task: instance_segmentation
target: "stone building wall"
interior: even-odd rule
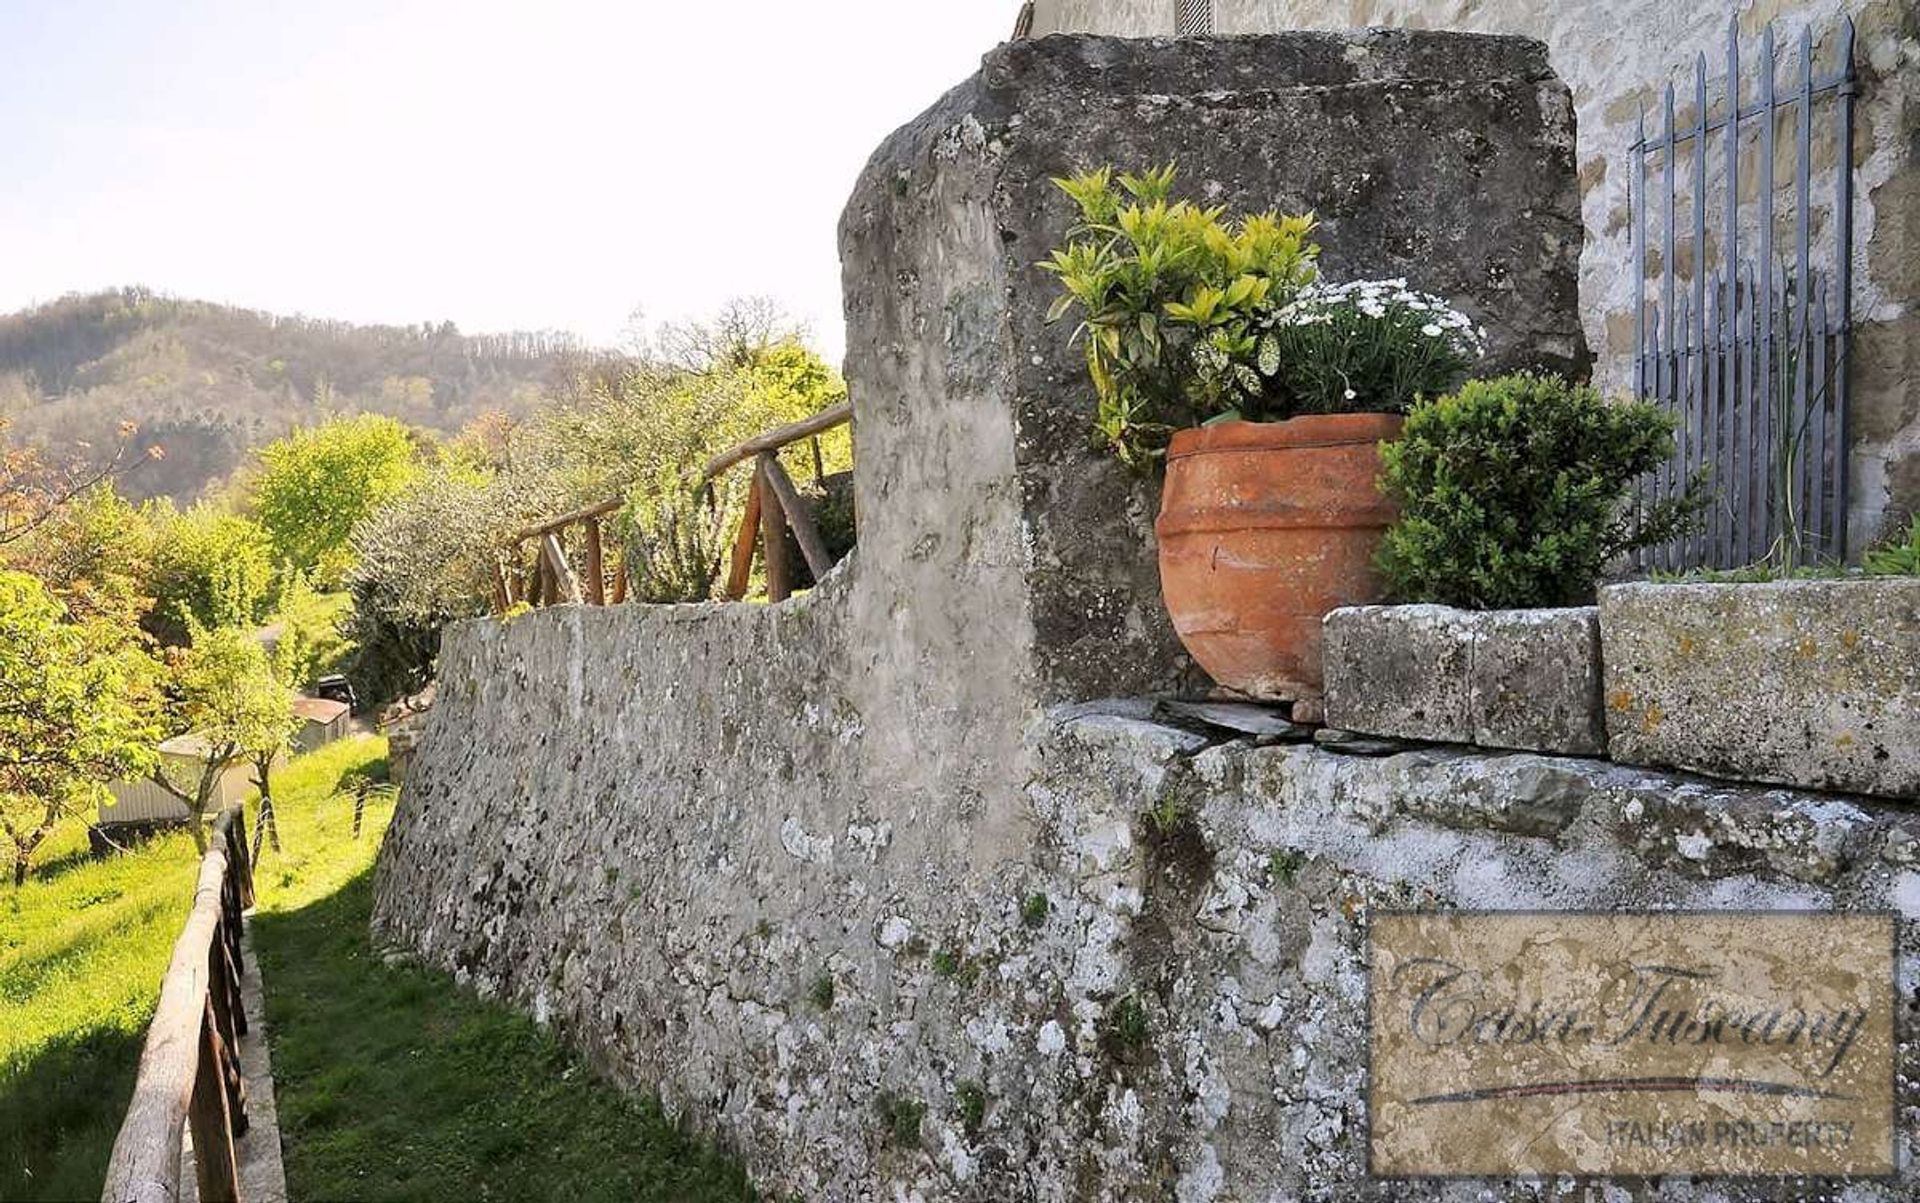
[[[1655,125],[1663,87],[1674,80],[1686,105],[1696,54],[1707,56],[1710,86],[1719,85],[1730,13],[1745,37],[1746,96],[1753,97],[1758,31],[1771,20],[1780,39],[1782,87],[1797,64],[1798,33],[1811,24],[1819,63],[1832,64],[1837,16],[1849,13],[1857,24],[1862,85],[1856,146],[1855,335],[1852,548],[1858,549],[1920,506],[1920,225],[1920,7],[1905,0],[1619,0],[1601,4],[1560,0],[1215,0],[1215,28],[1220,34],[1378,26],[1516,33],[1546,41],[1552,66],[1570,87],[1578,118],[1580,179],[1586,240],[1581,266],[1582,317],[1603,385],[1630,388],[1633,327],[1627,154],[1642,107]],[[1174,0],[1037,0],[1034,36],[1063,31],[1170,37],[1174,29]],[[1816,162],[1833,163],[1832,132],[1822,126],[1816,135]],[[1791,212],[1791,198],[1783,191],[1782,220]],[[1783,157],[1782,186],[1792,180]]]

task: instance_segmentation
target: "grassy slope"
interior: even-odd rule
[[[373,802],[360,840],[351,837],[352,801],[338,791],[343,775],[379,766],[381,740],[358,737],[295,761],[276,778],[284,853],[263,855],[253,936],[264,967],[290,1191],[299,1200],[365,1199],[741,1200],[753,1198],[737,1168],[679,1135],[654,1107],[595,1082],[542,1031],[518,1014],[481,1002],[440,975],[380,964],[367,947],[371,865],[392,804]],[[143,1031],[192,880],[192,847],[182,836],[107,862],[86,862],[79,850],[25,890],[15,907],[0,906],[0,1138],[0,1199],[92,1199],[128,1096]]]
[[[75,823],[63,831],[42,869],[19,892],[0,885],[0,1200],[67,1199],[96,1197],[108,1152],[131,1092],[139,1050],[171,949],[188,907],[195,874],[194,845],[184,834],[157,840],[138,853],[101,861],[87,860],[84,829]]]
[[[440,974],[381,963],[368,946],[372,859],[392,806],[372,807],[361,842],[350,839],[351,804],[343,799],[325,806],[289,808],[282,825],[289,858],[282,865],[268,859],[254,931],[265,977],[290,1193],[296,1199],[539,1200],[744,1200],[752,1197],[738,1169],[682,1137],[651,1103],[639,1103],[592,1079],[547,1034],[516,1012],[481,1002]]]

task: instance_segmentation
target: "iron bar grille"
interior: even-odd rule
[[[1213,0],[1177,0],[1176,21],[1176,34],[1181,37],[1210,35],[1214,30],[1214,19]]]
[[[1836,67],[1819,76],[1811,28],[1801,32],[1791,87],[1775,90],[1778,58],[1771,26],[1762,35],[1754,100],[1742,96],[1738,17],[1729,26],[1721,95],[1710,104],[1706,55],[1697,55],[1687,120],[1676,123],[1676,89],[1666,86],[1658,134],[1648,137],[1644,110],[1631,154],[1631,233],[1635,288],[1635,393],[1671,411],[1677,421],[1675,455],[1642,484],[1637,500],[1643,508],[1679,494],[1700,478],[1711,500],[1695,530],[1637,556],[1642,571],[1735,568],[1766,560],[1791,566],[1844,559],[1847,553],[1848,467],[1848,371],[1853,247],[1854,27],[1846,18],[1837,29]],[[1777,246],[1782,199],[1791,206],[1791,242]],[[1831,161],[1831,177],[1816,190],[1812,178],[1816,153]],[[1814,252],[1814,217],[1822,219],[1831,256]],[[1781,135],[1792,139],[1791,178],[1780,169]],[[1832,144],[1815,146],[1815,128],[1833,132]],[[1657,261],[1648,233],[1652,223],[1661,234]],[[1710,192],[1717,226],[1709,227]],[[1679,206],[1684,181],[1690,204]]]

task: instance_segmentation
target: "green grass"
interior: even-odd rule
[[[371,864],[392,811],[390,798],[374,796],[358,841],[351,834],[353,803],[342,779],[384,769],[384,741],[360,736],[298,759],[275,776],[283,853],[264,852],[256,877],[255,945],[263,966],[289,1184],[294,1199],[518,1200],[752,1200],[738,1167],[678,1132],[658,1109],[597,1082],[545,1032],[515,1012],[482,1002],[440,974],[384,965],[369,953]],[[102,862],[86,859],[83,832],[68,831],[40,872],[0,913],[0,1200],[94,1199],[127,1100],[161,974],[189,900],[195,865],[191,841],[176,835]]]
[[[131,1093],[138,1055],[174,939],[189,907],[196,870],[193,842],[183,833],[156,840],[136,852],[98,861],[88,859],[84,827],[76,822],[56,834],[40,867],[20,890],[0,884],[0,1200],[55,1200],[97,1197],[108,1154]]]
[[[367,829],[358,843],[350,838],[352,802],[344,798],[324,806],[288,808],[281,824],[288,855],[284,866],[268,857],[261,873],[254,936],[267,984],[268,1016],[290,1193],[294,1199],[519,1200],[649,1200],[698,1202],[753,1199],[740,1169],[680,1133],[653,1103],[637,1101],[593,1079],[550,1035],[516,1012],[481,1001],[441,974],[383,963],[371,951],[368,934],[373,856],[391,813],[390,802],[369,808]]]

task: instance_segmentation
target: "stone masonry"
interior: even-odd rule
[[[1060,38],[1008,48],[875,155],[843,220],[862,546],[809,593],[776,606],[572,607],[456,624],[445,636],[438,693],[376,871],[375,936],[556,1027],[612,1079],[660,1095],[671,1112],[740,1153],[766,1197],[819,1200],[1132,1201],[1588,1198],[1562,1182],[1372,1183],[1364,1179],[1363,936],[1369,906],[1889,906],[1920,917],[1920,829],[1904,810],[1838,797],[1736,787],[1565,758],[1422,750],[1378,758],[1310,746],[1289,726],[1243,738],[1212,723],[1223,711],[1085,699],[1175,689],[1184,677],[1153,582],[1149,492],[1088,451],[1089,396],[1064,330],[1041,326],[1051,286],[1032,266],[1069,220],[1044,178],[1090,163],[1181,160],[1190,184],[1216,203],[1319,209],[1331,259],[1348,271],[1422,271],[1496,330],[1505,353],[1577,353],[1569,110],[1535,43],[1465,35],[1301,35],[1206,45]],[[1802,1197],[1680,1181],[1632,1185],[1637,1201]],[[1912,1197],[1912,1178],[1851,1188],[1861,1202]],[[1919,1068],[1907,1050],[1902,1131],[1914,1133]],[[1474,196],[1471,229],[1442,197]],[[1900,990],[1915,998],[1910,950]]]
[[[892,639],[898,612],[991,577],[1006,604],[980,608],[1032,621],[1033,685],[1046,701],[1136,692],[1177,683],[1185,663],[1160,600],[1152,530],[1158,485],[1137,478],[1094,447],[1088,431],[1094,403],[1081,352],[1067,343],[1072,326],[1043,321],[1057,282],[1036,266],[1065,236],[1075,212],[1050,179],[1104,163],[1136,168],[1177,160],[1186,194],[1235,209],[1318,213],[1326,269],[1337,277],[1410,275],[1488,325],[1495,363],[1562,365],[1585,358],[1573,286],[1579,239],[1570,106],[1535,42],[1473,35],[1294,35],[1207,43],[1085,38],[1011,44],[989,54],[981,72],[882,144],[863,174],[841,224],[849,338],[846,371],[858,418],[857,472],[864,564],[854,606],[877,605],[871,628]],[[964,527],[940,530],[946,512],[967,513]]]
[[[1603,709],[1600,634],[1596,607],[1580,607],[1476,612],[1434,605],[1352,607],[1333,611],[1325,621],[1327,722],[1334,727],[1381,736],[1579,755],[1604,755],[1608,742]]]
[[[1734,787],[1576,759],[1429,749],[1371,759],[1292,742],[1269,746],[1154,721],[1150,703],[1085,704],[1034,717],[1021,739],[1028,775],[1008,797],[1028,821],[1021,848],[986,857],[966,846],[981,822],[842,787],[865,739],[844,688],[824,668],[849,647],[814,626],[822,598],[756,630],[699,612],[571,609],[461,626],[450,634],[444,691],[379,868],[376,934],[554,1026],[614,1079],[661,1093],[671,1111],[740,1152],[766,1195],[814,1200],[1529,1200],[1599,1198],[1553,1182],[1371,1183],[1364,1178],[1364,936],[1368,907],[1901,909],[1908,919],[1901,997],[1917,999],[1910,921],[1920,916],[1920,814],[1858,799]],[[1620,1198],[1715,1201],[1807,1197],[1786,1188],[1671,1181]],[[1907,1048],[1901,1131],[1920,1132],[1920,1064]],[[1909,1199],[1918,1183],[1853,1184],[1848,1203]],[[696,663],[703,689],[659,708],[666,679]],[[926,732],[929,767],[948,748]]]

